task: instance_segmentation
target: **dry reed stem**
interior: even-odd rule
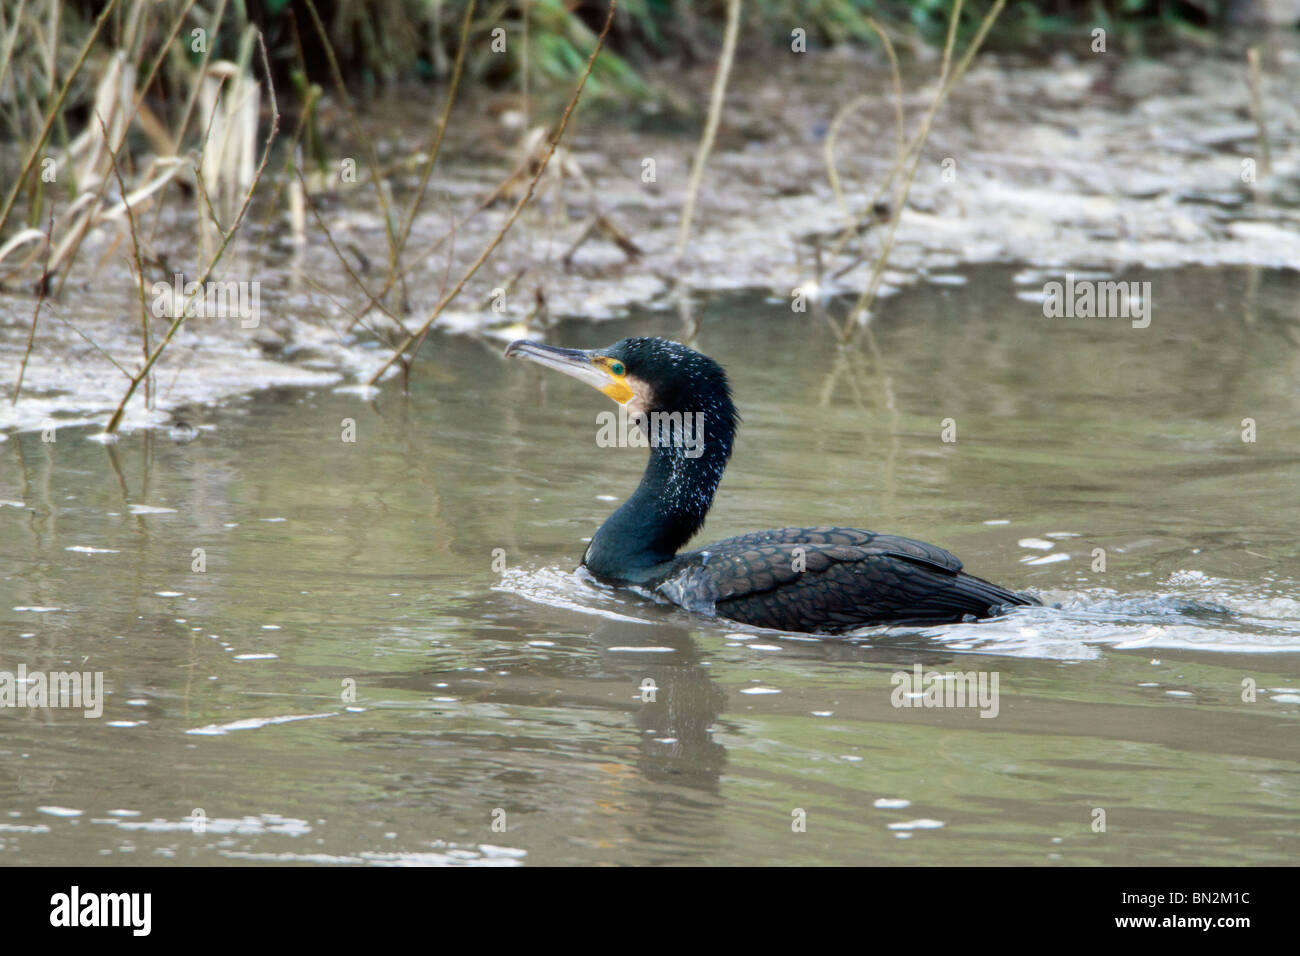
[[[26,180],[40,151],[47,139],[56,117],[61,111],[73,81],[80,71],[86,60],[93,45],[106,21],[117,6],[119,0],[109,0],[86,40],[54,103],[47,109],[40,135],[34,143],[0,211],[0,234],[2,234],[22,185]]]
[[[462,74],[471,18],[475,8],[475,0],[469,0],[462,25],[459,47],[442,115],[430,144],[426,149],[428,156],[423,169],[419,186],[404,221],[398,241],[397,253],[399,258],[408,238],[416,215],[424,197],[439,154]]]
[[[41,308],[45,301],[48,284],[51,246],[47,240],[45,247],[46,258],[42,277],[38,286],[37,298],[33,311],[31,325],[14,392],[11,401],[11,407],[16,405],[20,395],[27,365],[34,346],[34,340]],[[51,209],[47,230],[52,231],[53,227],[53,209]]]
[[[841,335],[842,341],[849,341],[874,302],[892,249],[904,206],[922,157],[934,118],[950,91],[969,65],[987,33],[1005,5],[1005,0],[998,0],[983,19],[977,33],[959,61],[957,68],[950,73],[951,58],[956,36],[956,29],[962,6],[962,0],[956,0],[951,17],[943,54],[938,90],[918,132],[909,146],[912,163],[898,191],[891,213],[890,227],[876,262],[869,282],[845,320]]]
[[[184,10],[178,15],[169,34],[144,81],[139,88],[131,111],[124,123],[124,129],[128,129],[142,106],[145,94],[161,66],[168,48],[177,35],[184,20],[196,0],[190,0]],[[68,267],[62,271],[54,297],[59,298],[81,245],[95,221],[94,214],[88,214],[78,228],[70,244],[65,240],[61,247],[53,267],[56,271],[66,263]],[[108,178],[103,176],[91,209],[98,210]],[[165,185],[174,177],[174,173],[162,181],[161,185]],[[127,202],[128,197],[124,189],[122,201]],[[162,206],[160,201],[158,208],[161,215]]]
[[[1271,169],[1271,156],[1262,100],[1262,81],[1260,57],[1258,47],[1252,47],[1247,50],[1248,74],[1248,84],[1250,95],[1250,109],[1257,128],[1257,141],[1260,154],[1259,171],[1260,175],[1268,175]]]
[[[122,175],[117,160],[117,152],[111,148],[108,130],[101,115],[96,111],[96,117],[108,148],[113,172],[123,196],[123,201],[126,205],[126,214],[133,247],[135,269],[139,296],[143,359],[147,362],[150,351],[149,336],[149,313],[144,284],[145,280],[136,223]],[[145,383],[145,393],[146,407],[151,406],[152,394],[151,382],[147,376]],[[124,142],[118,149],[124,148]]]
[[[696,203],[706,163],[714,142],[721,115],[727,83],[731,69],[739,30],[740,0],[728,0],[727,18],[722,49],[711,95],[710,105],[705,127],[696,154],[688,183],[674,258],[679,259],[684,255],[689,238]]]
[[[398,280],[404,280],[407,270],[401,262],[415,217],[426,193],[427,186],[439,154],[463,71],[471,17],[475,3],[471,0],[462,25],[459,48],[453,70],[451,82],[440,121],[427,150],[428,156],[423,170],[419,188],[405,218],[397,244],[396,268],[390,268],[383,287],[377,295],[366,294],[371,303],[383,299]],[[356,314],[348,326],[349,330],[367,315],[372,305],[368,303],[360,313]],[[434,246],[417,258],[421,261],[438,248],[448,236],[444,235]],[[457,227],[454,217],[449,235],[454,233]],[[484,203],[474,214],[487,207]]]
[[[501,228],[452,290],[438,301],[429,317],[415,334],[408,337],[395,352],[367,382],[372,385],[412,346],[418,337],[422,338],[448,304],[454,299],[497,247],[532,197],[537,184],[547,167],[567,127],[571,115],[581,95],[612,24],[617,6],[617,0],[611,0],[607,18],[583,73],[573,95],[568,103],[546,154],[543,158],[524,195],[518,202]]]
[[[860,96],[844,106],[834,117],[828,132],[825,150],[825,161],[828,177],[838,205],[851,225],[855,220],[849,210],[841,187],[835,155],[835,147],[840,129],[849,116],[858,108],[875,99],[875,93],[867,93]],[[881,40],[891,67],[891,77],[893,88],[896,125],[896,156],[902,156],[905,146],[905,130],[904,97],[902,86],[900,65],[892,42],[883,28],[873,17],[867,17],[866,22]],[[834,257],[847,241],[847,237],[842,239],[831,256]]]
[[[305,179],[300,168],[295,166],[294,172],[302,186],[306,205],[324,234],[328,243],[346,272],[351,279],[369,300],[372,306],[379,309],[405,332],[405,328],[399,318],[373,295],[369,291],[362,280],[348,262],[336,243],[327,225],[317,209],[307,190]]]
[[[918,135],[919,145],[912,155],[912,163],[899,189],[892,209],[889,229],[873,269],[870,280],[847,317],[842,330],[842,341],[851,339],[853,327],[866,315],[878,291],[889,256],[892,251],[897,229],[911,184],[923,154],[933,120],[944,99],[943,91],[949,72],[963,0],[956,0],[953,7],[942,57],[938,92],[924,118]]]
[[[373,138],[367,137],[361,129],[359,121],[326,29],[312,0],[305,0],[305,4],[321,41],[337,92],[352,130],[355,143],[364,143],[369,157],[369,172],[384,215],[385,231],[388,247],[389,269],[393,272],[397,267],[397,244],[392,210],[380,176],[380,165]]]
[[[866,217],[871,215],[881,198],[893,183],[914,151],[922,149],[929,130],[919,130],[907,144],[906,149],[899,151],[883,183],[866,207],[864,215],[846,226],[841,238],[831,252],[832,257],[838,256],[856,233],[860,232],[865,224]],[[941,83],[937,100],[941,105],[964,75],[974,57],[1005,4],[1005,0],[998,0],[984,19],[956,67],[946,82]]]
[[[206,75],[211,57],[211,51],[215,44],[207,43],[195,74],[197,81],[192,84],[181,118],[177,126],[173,139],[179,145],[183,140],[185,131],[188,127],[198,98],[202,83],[202,78]],[[219,28],[228,0],[220,0],[207,28],[210,35],[214,36]],[[150,229],[149,238],[151,239],[160,224],[163,206],[160,200],[157,211]],[[178,24],[188,13],[193,4],[192,1],[178,20]],[[206,131],[205,139],[200,142],[206,142]]]
[[[272,143],[277,135],[280,117],[270,68],[264,40],[259,32],[258,39],[272,113],[270,127],[260,162],[230,230],[223,238],[212,259],[197,282],[196,295],[202,289],[242,223],[253,195],[262,178],[269,160]],[[164,336],[145,362],[143,367],[132,377],[130,384],[105,428],[105,434],[115,434],[125,413],[126,407],[141,381],[149,372],[185,320],[191,299],[187,297]]]

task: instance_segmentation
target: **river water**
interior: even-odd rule
[[[914,536],[954,550],[970,571],[1048,602],[997,621],[928,629],[874,629],[840,641],[747,631],[593,586],[574,571],[588,536],[637,482],[645,451],[597,446],[597,414],[613,406],[575,381],[501,359],[499,343],[441,335],[426,341],[407,396],[390,381],[374,399],[332,388],[269,390],[191,413],[194,441],[139,430],[108,446],[86,440],[92,428],[12,435],[0,448],[0,672],[102,672],[103,716],[62,708],[0,709],[0,863],[723,864],[1278,864],[1295,860],[1300,809],[1300,360],[1296,272],[1189,269],[1132,276],[1153,282],[1150,328],[1115,319],[1046,319],[1036,297],[1044,278],[998,267],[922,283],[880,303],[869,336],[840,351],[823,320],[757,294],[720,295],[697,303],[695,346],[728,366],[745,425],[702,541],[784,524],[839,523]],[[998,685],[994,708],[899,707],[896,674],[973,672]],[[619,321],[560,323],[549,341],[591,348],[630,334],[684,335],[675,310],[645,310]]]

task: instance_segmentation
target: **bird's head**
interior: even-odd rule
[[[674,412],[703,412],[714,418],[713,425],[733,428],[737,417],[731,400],[729,383],[722,367],[710,358],[679,343],[659,338],[635,337],[623,339],[606,348],[587,350],[566,349],[524,340],[515,341],[508,346],[504,355],[528,359],[571,376],[596,388],[633,413]]]
[[[565,349],[529,341],[514,341],[504,353],[539,363],[588,383],[627,409],[647,439],[651,450],[645,474],[635,494],[606,521],[593,537],[583,561],[597,576],[626,574],[630,568],[649,568],[669,559],[702,526],[731,453],[738,419],[724,370],[711,359],[679,343],[657,338],[636,337],[624,339],[606,348],[590,350]]]

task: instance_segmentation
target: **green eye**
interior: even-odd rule
[[[618,361],[613,361],[609,367],[613,375],[620,376],[624,375],[626,370],[624,364]]]

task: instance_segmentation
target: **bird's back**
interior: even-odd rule
[[[836,633],[864,626],[884,624],[940,624],[995,615],[1005,606],[1037,603],[964,572],[960,561],[944,549],[911,539],[850,528],[818,527],[777,529],[738,536],[677,557],[656,584],[656,590],[673,603],[693,611],[712,614],[751,625],[790,631]]]

